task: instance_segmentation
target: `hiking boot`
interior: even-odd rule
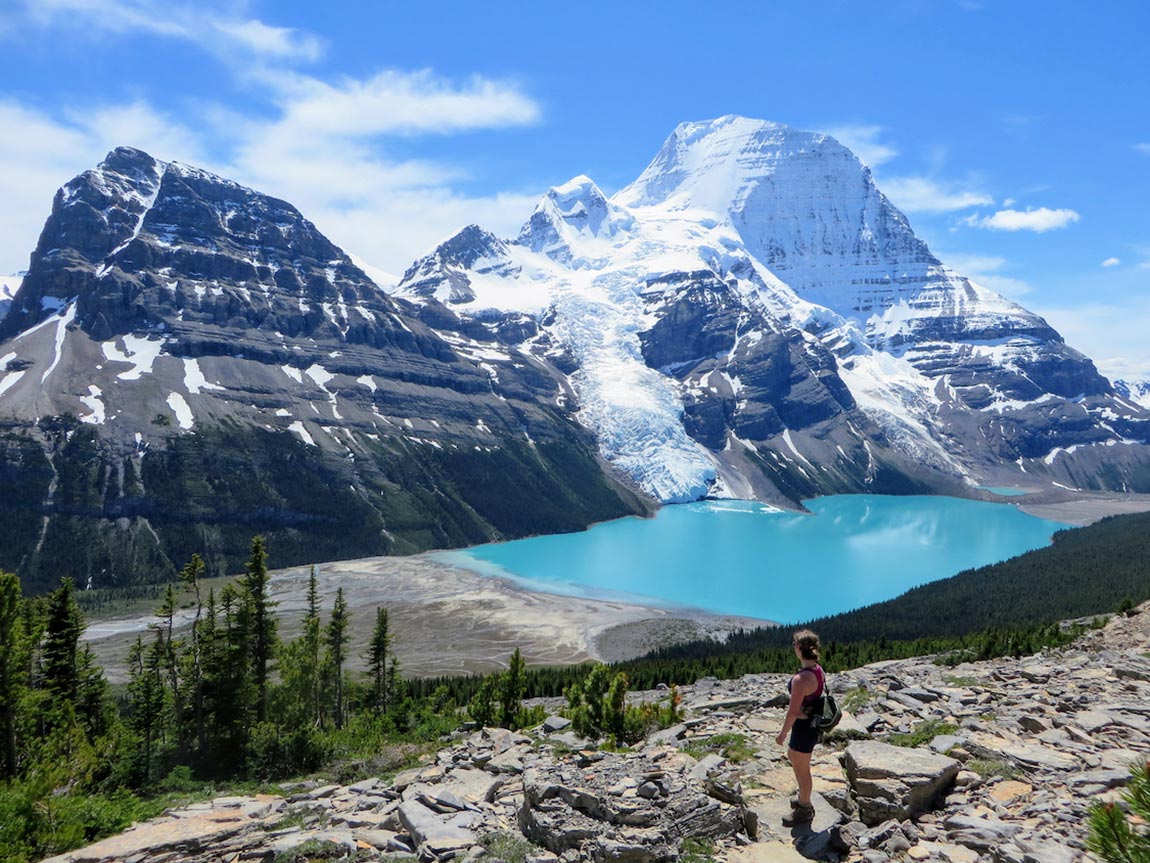
[[[813,804],[803,804],[796,801],[793,805],[793,809],[789,816],[785,816],[782,821],[783,827],[792,827],[812,822],[815,814],[815,810]]]

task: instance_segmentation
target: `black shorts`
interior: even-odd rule
[[[798,718],[793,724],[789,743],[789,749],[802,753],[811,753],[815,746],[819,742],[820,730],[813,726],[811,719]]]

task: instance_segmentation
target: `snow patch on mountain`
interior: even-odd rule
[[[117,374],[119,380],[130,381],[139,380],[142,375],[151,373],[156,360],[160,355],[165,343],[162,339],[152,339],[142,336],[129,334],[118,337],[115,341],[105,341],[100,345],[107,361],[128,364],[130,368]]]
[[[12,304],[12,299],[19,289],[24,277],[23,274],[0,276],[0,321],[4,318]]]
[[[1120,379],[1115,381],[1113,385],[1116,392],[1124,398],[1144,408],[1150,409],[1150,380],[1144,380],[1128,381]]]

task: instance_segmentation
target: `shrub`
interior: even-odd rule
[[[1125,808],[1115,803],[1097,804],[1090,810],[1089,821],[1090,831],[1087,841],[1087,847],[1107,863],[1147,863],[1150,859],[1150,829],[1146,828],[1150,820],[1150,762],[1132,764],[1130,782],[1122,796]]]
[[[508,831],[495,832],[481,838],[480,843],[485,850],[488,857],[512,863],[525,863],[526,859],[532,848],[531,844],[520,834]]]

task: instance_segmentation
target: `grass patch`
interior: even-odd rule
[[[1019,774],[1019,770],[1014,764],[1008,761],[997,759],[972,759],[965,763],[964,768],[973,771],[985,780],[996,777],[1007,779],[1015,779]]]
[[[680,863],[710,863],[714,862],[715,846],[714,841],[708,838],[700,837],[689,837],[682,842],[680,850]]]
[[[489,857],[511,863],[525,863],[527,856],[531,851],[533,846],[522,835],[508,831],[503,831],[482,836],[480,842]]]
[[[842,709],[847,712],[854,714],[869,703],[876,698],[876,694],[865,687],[857,687],[847,691],[843,696],[841,702]]]
[[[932,719],[923,721],[916,725],[912,731],[905,733],[892,733],[887,738],[887,742],[897,746],[913,748],[927,744],[936,736],[946,734],[952,734],[959,729],[955,724]]]
[[[316,861],[342,860],[351,863],[355,861],[366,861],[379,858],[377,853],[366,849],[358,849],[353,853],[349,855],[346,847],[341,843],[329,840],[310,839],[295,848],[275,855],[272,863],[312,863]]]
[[[976,687],[982,685],[982,681],[977,678],[967,676],[944,674],[941,681],[950,686],[966,688]]]
[[[716,753],[734,763],[739,763],[751,760],[757,752],[748,742],[744,735],[736,733],[721,733],[713,736],[705,740],[693,741],[687,746],[681,747],[683,751],[699,760],[707,754]]]

